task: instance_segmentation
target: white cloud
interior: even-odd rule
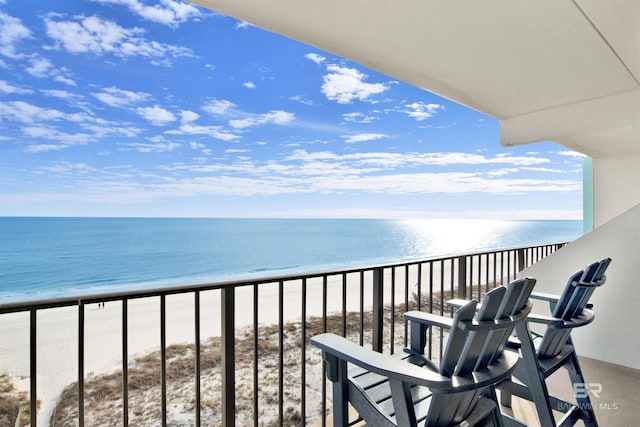
[[[187,21],[192,18],[197,18],[202,15],[199,9],[192,5],[182,1],[166,0],[160,0],[160,3],[152,6],[146,5],[137,0],[93,0],[100,3],[109,4],[119,4],[127,7],[133,12],[145,19],[154,22],[170,26],[174,28]]]
[[[11,102],[0,102],[0,116],[24,123],[31,123],[37,121],[60,120],[65,118],[66,114],[56,109],[43,108],[23,101],[15,101]]]
[[[28,94],[33,93],[33,90],[24,88],[17,86],[15,86],[11,84],[4,80],[0,80],[0,92],[6,93],[9,94]]]
[[[511,174],[516,173],[521,170],[518,168],[503,168],[499,169],[493,170],[487,172],[487,175],[492,176],[502,176]]]
[[[136,109],[137,113],[144,118],[154,125],[160,126],[175,121],[176,119],[175,115],[169,111],[156,105],[157,106],[151,107],[140,107]]]
[[[547,168],[541,167],[522,167],[521,169],[523,170],[535,172],[552,173],[559,173],[563,174],[568,172],[569,171],[558,169]]]
[[[256,87],[256,86],[253,82],[249,81],[243,84],[244,87],[250,89],[255,89]]]
[[[235,104],[227,100],[220,100],[214,99],[203,106],[202,108],[204,111],[214,115],[225,115],[228,111],[236,106]]]
[[[255,27],[254,25],[248,22],[244,21],[240,21],[236,24],[235,28],[238,29],[244,29],[248,28]]]
[[[42,57],[34,57],[30,59],[31,66],[26,68],[26,71],[31,75],[38,78],[42,78],[47,77],[50,73],[51,69],[53,68],[53,64],[47,59]]]
[[[344,164],[351,163],[361,166],[365,165],[382,166],[387,169],[404,167],[427,166],[486,165],[510,165],[520,167],[548,163],[549,159],[537,157],[505,156],[488,157],[476,154],[456,152],[446,153],[421,153],[413,152],[401,153],[373,152],[344,154],[340,155],[329,151],[317,152],[308,152],[304,150],[296,150],[293,154],[286,158],[287,161],[313,162],[318,161],[340,163]]]
[[[97,119],[97,122],[101,123],[101,125],[88,125],[83,123],[82,125],[84,129],[92,131],[95,135],[97,139],[108,135],[119,135],[127,137],[137,137],[144,130],[142,129],[130,126],[120,126],[109,123],[105,120]],[[108,124],[108,126],[104,125]]]
[[[194,121],[198,119],[200,116],[196,113],[192,111],[188,110],[182,110],[180,114],[182,123],[189,123]]]
[[[232,120],[229,121],[230,126],[237,129],[241,129],[264,124],[275,124],[282,125],[287,124],[293,121],[295,117],[294,113],[279,110],[275,110],[268,113],[248,116],[242,119]]]
[[[367,101],[370,96],[384,92],[389,88],[387,85],[379,83],[372,84],[363,82],[368,76],[353,68],[341,67],[337,65],[329,65],[326,69],[330,72],[323,77],[324,82],[321,89],[322,93],[330,100],[336,101],[341,104],[348,104],[353,102],[354,100]]]
[[[354,143],[374,140],[388,138],[388,135],[376,133],[362,133],[364,134],[348,135],[343,137],[346,143]]]
[[[77,86],[77,85],[75,81],[67,77],[59,75],[58,75],[54,77],[54,80],[61,83],[71,86]]]
[[[93,172],[97,171],[97,169],[88,165],[85,163],[73,163],[65,161],[63,162],[56,163],[50,166],[43,166],[39,169],[60,174],[67,174],[71,172],[79,172],[84,173],[89,172]]]
[[[366,115],[363,113],[357,112],[353,112],[355,113],[351,113],[343,114],[343,119],[347,122],[361,123],[365,124],[366,123],[370,123],[377,119],[377,117],[372,115]]]
[[[113,107],[122,107],[148,100],[150,98],[150,94],[142,92],[134,92],[120,89],[113,87],[101,89],[103,91],[96,93],[92,93],[92,95],[104,103]]]
[[[232,141],[236,139],[240,138],[240,136],[232,133],[220,126],[198,126],[187,123],[183,123],[178,129],[166,131],[165,134],[174,134],[207,135],[220,140],[227,141]]]
[[[76,145],[84,145],[96,139],[94,135],[83,133],[69,133],[60,131],[52,127],[44,126],[28,126],[21,129],[22,133],[30,139],[39,138],[54,141],[56,142],[52,144],[30,144],[25,147],[25,151],[31,153],[37,153],[51,151],[56,151],[66,149]]]
[[[126,143],[118,144],[124,148],[120,148],[121,151],[136,151],[144,153],[154,153],[161,152],[172,151],[181,146],[181,144],[172,142],[157,142],[153,143]]]
[[[320,55],[313,53],[309,53],[304,56],[305,58],[310,60],[314,62],[319,65],[321,65],[326,59],[326,58]]]
[[[124,58],[138,56],[150,58],[153,65],[171,66],[171,59],[181,57],[194,57],[193,52],[189,48],[146,40],[142,35],[146,32],[140,28],[126,29],[114,22],[102,19],[95,16],[76,16],[69,20],[62,20],[58,15],[49,15],[45,20],[47,35],[55,41],[55,48],[62,49],[74,54],[89,53],[99,56],[111,54]]]
[[[299,95],[298,95],[288,98],[293,101],[298,102],[304,105],[314,105],[313,101],[310,100],[303,97]]]
[[[587,157],[586,155],[578,152],[572,151],[559,151],[561,152],[557,152],[557,154],[562,156],[571,157],[578,159],[583,159]]]
[[[35,145],[30,145],[25,148],[25,152],[32,153],[39,153],[44,152],[57,151],[65,149],[69,147],[68,145],[58,144],[33,144]]]
[[[31,37],[31,31],[24,25],[20,19],[11,16],[1,11],[0,12],[0,54],[13,59],[20,59],[23,55],[18,53],[16,45],[23,40]]]
[[[76,82],[64,74],[69,74],[69,70],[64,67],[57,69],[48,59],[35,54],[30,57],[29,62],[32,64],[24,70],[32,76],[38,78],[44,78],[53,77],[54,81],[56,81],[71,86],[76,86]]]
[[[409,116],[417,120],[418,121],[422,121],[433,116],[437,111],[444,108],[442,105],[430,103],[429,104],[422,102],[415,102],[410,104],[405,104],[405,108],[404,112]]]

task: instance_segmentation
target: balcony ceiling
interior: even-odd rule
[[[579,0],[517,1],[495,0],[473,1],[412,0],[195,0],[194,3],[352,60],[383,73],[500,119],[502,145],[515,145],[550,140],[593,157],[606,157],[640,152],[640,0]]]

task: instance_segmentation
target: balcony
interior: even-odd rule
[[[4,389],[7,425],[226,425],[325,425],[332,406],[319,351],[309,345],[310,336],[327,331],[340,334],[378,351],[394,353],[407,344],[407,327],[402,318],[403,311],[417,309],[446,315],[445,301],[450,298],[481,298],[484,293],[515,278],[518,272],[563,247],[562,243],[338,271],[122,293],[0,305],[0,356],[4,360],[2,370],[19,374],[13,378],[21,392]],[[586,376],[604,384],[598,404],[602,418],[614,417],[611,424],[622,425],[619,417],[629,416],[639,403],[630,391],[640,378],[638,371],[586,360]],[[430,333],[428,350],[432,358],[439,359],[443,333],[437,330]],[[534,414],[525,405],[516,404],[513,412],[529,420]]]

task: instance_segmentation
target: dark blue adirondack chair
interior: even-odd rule
[[[333,426],[348,426],[348,404],[352,405],[368,426],[423,426],[430,427],[503,425],[494,386],[510,376],[518,359],[518,354],[505,348],[506,341],[517,324],[522,323],[531,309],[529,297],[536,280],[527,277],[497,288],[488,293],[479,308],[476,300],[468,302],[457,311],[452,319],[417,311],[404,313],[410,323],[411,335],[411,347],[399,355],[386,355],[371,351],[334,334],[323,334],[312,337],[311,343],[322,350],[327,369],[327,376],[333,384]],[[427,329],[432,326],[444,327],[450,331],[440,366],[424,357]]]
[[[598,426],[589,396],[584,386],[585,382],[571,338],[571,333],[574,328],[583,326],[593,322],[595,315],[589,301],[595,289],[604,284],[606,279],[605,272],[611,262],[611,258],[605,258],[573,274],[569,279],[563,293],[559,296],[533,292],[531,298],[550,302],[551,317],[532,313],[527,318],[527,322],[516,326],[518,340],[510,340],[508,345],[521,351],[521,361],[512,375],[520,382],[507,381],[500,385],[502,406],[510,407],[512,394],[534,402],[542,427],[574,425],[578,420],[582,420],[587,427]],[[576,396],[576,402],[569,402],[549,394],[546,384],[546,379],[560,368],[567,368]],[[543,334],[531,333],[526,323],[542,325],[546,328]],[[557,425],[552,410],[565,413]]]

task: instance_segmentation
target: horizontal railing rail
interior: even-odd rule
[[[0,304],[0,316],[21,315],[26,323],[29,390],[27,408],[19,408],[17,417],[24,417],[14,425],[54,424],[63,411],[51,407],[56,402],[39,402],[39,390],[45,377],[58,374],[39,369],[40,361],[56,356],[73,365],[76,375],[67,391],[77,400],[68,414],[80,426],[95,424],[98,416],[91,399],[94,375],[89,341],[95,339],[93,325],[87,320],[88,308],[116,304],[116,314],[108,320],[118,324],[118,368],[119,394],[110,409],[121,425],[170,425],[176,417],[189,418],[189,425],[263,425],[265,418],[278,425],[325,425],[330,399],[319,352],[309,346],[309,337],[322,332],[335,332],[381,352],[393,353],[407,344],[407,326],[402,317],[403,312],[414,309],[447,315],[446,300],[450,298],[480,298],[490,289],[513,280],[519,271],[561,248],[566,242],[356,268],[271,277],[43,300]],[[141,392],[137,385],[139,358],[134,358],[140,336],[157,334],[159,345],[157,374],[159,381],[151,390],[156,399],[154,409],[139,404]],[[74,354],[58,355],[42,344],[41,324],[62,309],[72,309],[77,333]],[[157,316],[149,332],[136,326],[131,317],[138,317],[137,301],[147,302]],[[429,357],[440,358],[444,333],[438,329],[429,331]],[[169,317],[176,309],[184,316],[186,310],[191,318],[186,329],[181,326],[170,336],[168,329],[179,324]],[[175,413],[176,402],[182,400],[193,402],[187,413]],[[188,356],[174,356],[180,343],[190,344]],[[174,365],[185,365],[188,372],[174,375]],[[176,390],[191,390],[181,397]],[[188,380],[190,384],[175,383]]]

